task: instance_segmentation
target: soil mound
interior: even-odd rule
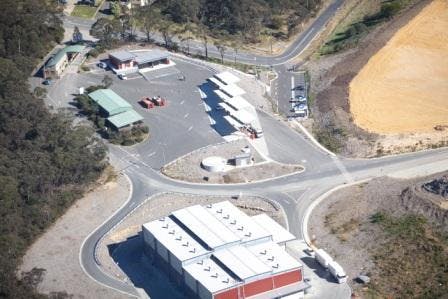
[[[399,30],[383,48],[371,58],[350,84],[350,110],[357,125],[368,131],[382,134],[435,132],[435,128],[443,127],[448,125],[448,103],[446,95],[448,94],[448,30],[448,0],[434,0],[405,26]]]
[[[448,199],[448,175],[446,175],[438,179],[436,179],[422,185],[423,189],[434,194],[439,195],[443,197]]]

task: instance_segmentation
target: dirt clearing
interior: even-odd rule
[[[442,174],[435,174],[427,177],[404,180],[384,177],[336,191],[315,208],[310,216],[309,234],[316,237],[316,247],[323,248],[342,265],[349,277],[349,282],[356,294],[363,298],[446,298],[440,294],[447,294],[448,278],[446,274],[448,247],[447,231],[448,210],[442,208],[432,200],[435,194],[421,189],[423,185],[430,183],[431,187],[444,186]],[[371,277],[371,283],[366,285],[359,284],[352,280],[361,274]],[[441,195],[439,200],[447,201]]]
[[[372,132],[385,134],[392,133],[421,133],[434,131],[435,126],[448,125],[447,115],[448,111],[448,31],[448,2],[444,0],[435,0],[425,8],[405,26],[396,33],[383,49],[374,55],[353,80],[350,85],[350,109],[356,124],[362,128]]]
[[[70,298],[105,298],[109,299],[129,297],[96,283],[83,272],[79,262],[79,251],[82,243],[89,233],[97,227],[118,209],[127,199],[129,195],[130,187],[128,180],[120,174],[115,181],[105,184],[90,192],[77,202],[47,230],[47,232],[37,239],[27,251],[18,272],[27,272],[34,268],[45,269],[42,281],[37,285],[37,292],[47,294],[54,294],[66,292]],[[63,298],[57,296],[53,298]]]

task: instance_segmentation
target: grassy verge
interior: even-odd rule
[[[314,127],[313,134],[317,139],[319,143],[329,150],[335,153],[340,152],[343,146],[344,141],[346,137],[346,133],[344,129],[335,127],[334,125],[328,125],[321,128]]]
[[[448,236],[438,231],[423,218],[419,216],[410,214],[398,217],[394,217],[385,212],[378,212],[371,216],[371,225],[379,225],[387,239],[373,252],[373,259],[379,273],[373,274],[372,284],[367,292],[367,296],[376,297],[399,298],[445,298],[448,293]]]
[[[329,39],[320,49],[320,55],[326,55],[336,53],[346,49],[355,47],[362,38],[367,35],[372,28],[392,18],[404,8],[415,1],[412,0],[385,0],[381,1],[375,0],[365,0],[356,5],[347,18],[336,27]]]
[[[75,5],[75,6],[71,14],[71,16],[79,17],[84,18],[91,19],[95,16],[97,9],[97,7],[95,6],[81,5]]]

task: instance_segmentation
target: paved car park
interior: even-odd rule
[[[137,112],[144,117],[144,122],[150,129],[150,137],[148,141],[131,147],[124,147],[123,150],[140,159],[148,165],[155,169],[159,169],[165,164],[198,148],[224,141],[221,134],[227,133],[226,129],[215,130],[216,122],[203,110],[208,106],[203,99],[203,92],[199,89],[203,89],[209,94],[206,87],[206,79],[212,75],[211,71],[201,66],[183,61],[175,61],[177,65],[152,72],[146,72],[144,77],[140,74],[133,74],[130,80],[121,80],[109,70],[98,67],[96,62],[89,65],[92,71],[76,74],[67,74],[52,85],[48,95],[48,104],[60,108],[73,108],[73,98],[79,93],[79,88],[100,84],[106,74],[113,79],[111,89],[130,103]],[[160,96],[167,100],[167,105],[162,107],[155,106],[152,110],[144,108],[139,102],[143,97],[153,97]],[[214,117],[221,112],[210,108],[209,112]],[[226,126],[220,124],[219,128]],[[212,96],[207,100],[213,100]]]

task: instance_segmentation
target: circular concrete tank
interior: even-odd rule
[[[225,171],[225,167],[227,163],[227,160],[221,157],[217,156],[212,156],[204,159],[201,163],[202,167],[206,170],[210,172],[220,172]]]

